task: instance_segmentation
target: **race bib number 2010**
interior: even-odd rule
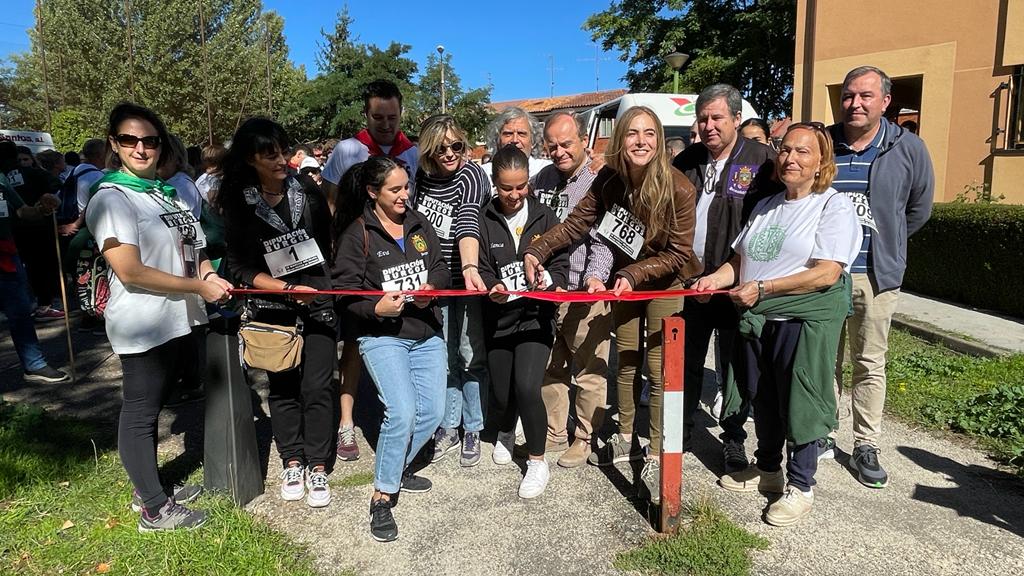
[[[597,232],[629,256],[635,260],[639,255],[644,243],[645,225],[634,215],[626,209],[616,204],[603,217],[598,227]]]

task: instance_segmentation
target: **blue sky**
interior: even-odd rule
[[[522,0],[516,3],[465,2],[352,0],[348,2],[354,30],[360,41],[386,47],[392,40],[411,45],[410,57],[419,63],[421,72],[428,54],[439,44],[443,44],[465,89],[493,84],[492,101],[548,96],[551,89],[550,56],[554,58],[554,94],[561,95],[592,91],[595,87],[595,47],[581,27],[587,16],[607,8],[608,0]],[[293,62],[305,65],[308,75],[316,74],[315,55],[321,27],[332,31],[337,12],[345,4],[344,0],[321,1],[263,0],[265,9],[276,11],[285,18],[285,33]],[[28,50],[29,43],[25,29],[34,23],[33,0],[3,0],[5,9],[0,15],[0,55]],[[599,52],[599,86],[601,90],[625,87],[621,79],[627,70],[618,53]]]

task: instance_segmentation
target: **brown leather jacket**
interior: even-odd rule
[[[700,274],[703,268],[692,250],[695,221],[695,188],[683,173],[671,167],[675,212],[673,225],[652,238],[647,238],[638,259],[634,261],[619,250],[613,248],[615,259],[612,275],[625,277],[634,289],[665,289],[677,283],[684,283]],[[631,203],[626,197],[626,184],[614,170],[606,166],[599,172],[590,189],[563,223],[557,225],[532,243],[525,253],[534,255],[542,264],[556,251],[581,238],[603,218],[604,214],[616,204],[628,208]]]

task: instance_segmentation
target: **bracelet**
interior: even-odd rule
[[[294,289],[295,285],[290,283],[286,283],[283,289],[283,290],[288,291],[290,291]]]
[[[479,267],[475,264],[466,264],[461,269],[463,272],[470,268],[477,269]]]
[[[764,298],[765,294],[764,281],[759,279],[757,282],[758,293],[758,297],[757,302],[761,302]]]
[[[205,281],[209,278],[209,276],[216,274],[216,271],[210,270],[212,271],[210,271],[203,275],[202,280]]]

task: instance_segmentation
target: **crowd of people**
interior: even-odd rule
[[[21,286],[4,292],[4,305],[27,378],[57,372],[43,361],[26,313],[30,285],[44,315],[54,296],[36,284],[51,272],[37,269],[27,280],[7,224],[60,213],[62,235],[88,230],[109,266],[109,296],[101,320],[124,369],[118,443],[143,531],[198,527],[207,521],[206,513],[185,506],[200,493],[194,486],[162,487],[156,461],[157,415],[175,387],[200,378],[181,367],[199,365],[208,305],[225,306],[236,287],[272,291],[236,298],[243,320],[302,337],[301,349],[287,365],[266,368],[273,435],[282,464],[280,498],[319,508],[331,504],[331,469],[361,456],[352,411],[364,371],[384,409],[376,440],[369,531],[378,542],[397,539],[396,494],[428,492],[433,485],[415,461],[437,462],[456,450],[461,467],[480,464],[483,431],[495,432],[491,459],[496,466],[526,460],[517,493],[524,499],[540,497],[553,477],[548,455],[562,468],[643,461],[637,487],[640,496],[659,504],[662,439],[668,427],[683,426],[683,451],[689,451],[704,381],[703,358],[715,343],[724,474],[718,482],[725,491],[777,493],[764,518],[776,527],[794,524],[812,510],[817,462],[834,454],[844,341],[851,347],[854,446],[851,464],[860,483],[879,489],[889,481],[879,459],[887,336],[906,262],[906,241],[929,217],[935,178],[920,138],[884,118],[892,83],[882,70],[866,66],[849,71],[841,91],[841,122],[828,127],[814,121],[791,124],[775,150],[763,120],[741,118],[741,95],[734,87],[716,83],[699,93],[692,142],[668,142],[655,111],[633,107],[618,118],[604,155],[588,150],[586,127],[573,113],[555,113],[542,124],[520,108],[502,110],[488,129],[489,163],[472,161],[467,134],[449,114],[424,120],[414,142],[400,129],[403,96],[390,81],[371,82],[364,91],[365,129],[348,139],[311,146],[295,144],[275,120],[255,117],[240,124],[229,145],[189,152],[150,109],[124,102],[110,113],[107,139],[87,141],[78,164],[60,188],[56,158],[38,159],[47,170],[27,170],[18,155],[4,148],[5,196],[0,224],[4,282]],[[686,318],[683,421],[663,421],[662,320],[673,315]],[[623,293],[688,289],[693,296],[558,303],[521,296],[524,291]],[[647,444],[636,422],[642,395],[651,409]],[[613,434],[602,443],[598,437],[610,406],[619,414]],[[747,459],[745,423],[752,415],[756,437],[755,462]],[[611,350],[617,355],[614,399],[607,398]],[[476,294],[436,299],[423,292],[451,288]],[[26,192],[33,177],[50,184],[41,195]],[[330,289],[351,291],[338,298],[322,293]],[[518,422],[525,442],[516,446]]]

